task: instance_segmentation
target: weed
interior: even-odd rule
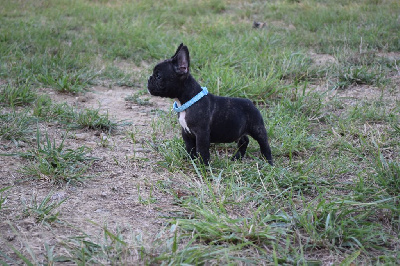
[[[0,113],[0,138],[14,141],[18,145],[17,140],[26,140],[33,131],[32,124],[37,121],[34,117],[30,116],[28,111],[26,109],[25,111],[19,112],[14,111],[10,113]]]
[[[391,127],[393,128],[395,134],[400,135],[400,127],[398,123],[397,122],[396,120],[394,123],[391,123]]]
[[[373,166],[376,171],[375,179],[377,183],[385,189],[389,194],[394,196],[399,195],[400,191],[400,162],[389,159],[386,159],[382,153],[380,148],[375,142],[376,152],[375,158],[373,161]]]
[[[92,161],[96,158],[87,157],[88,148],[84,146],[77,149],[65,149],[64,146],[66,135],[59,145],[57,145],[55,140],[52,141],[46,132],[44,143],[41,143],[41,135],[38,129],[37,131],[36,140],[36,148],[35,148],[23,153],[17,153],[16,155],[30,160],[29,164],[22,167],[21,172],[25,175],[32,178],[41,179],[57,183],[64,182],[81,182],[88,177],[84,175],[91,164],[87,165],[87,161]]]
[[[226,210],[218,210],[204,209],[204,207],[200,207],[190,206],[189,210],[193,211],[195,215],[190,219],[178,219],[176,222],[184,231],[193,233],[193,237],[212,245],[215,244],[230,243],[239,244],[243,246],[247,245],[251,246],[256,245],[261,243],[268,244],[275,242],[279,238],[284,237],[287,231],[284,224],[287,221],[279,219],[279,227],[274,223],[278,216],[267,216],[260,220],[254,219],[257,215],[247,218],[231,218],[226,214]]]
[[[157,202],[156,198],[154,198],[152,194],[153,194],[153,186],[150,187],[150,189],[149,194],[147,199],[145,199],[141,196],[140,189],[140,185],[137,185],[137,190],[139,203],[143,204],[144,205],[149,205]]]
[[[349,115],[348,116],[349,120],[354,120],[362,122],[370,122],[374,123],[385,122],[389,122],[395,118],[394,112],[387,109],[387,107],[382,101],[379,100],[375,101],[361,102],[354,105],[354,107],[349,107],[348,110]]]
[[[50,118],[48,116],[50,115],[51,109],[53,104],[51,98],[47,95],[42,95],[38,96],[35,102],[34,102],[32,114],[37,117],[48,118]]]
[[[96,237],[85,234],[69,238],[66,242],[65,245],[69,252],[70,256],[65,256],[63,261],[70,261],[82,266],[87,263],[104,264],[117,264],[121,262],[126,262],[134,265],[137,259],[133,259],[133,255],[137,253],[136,246],[130,245],[123,237],[119,229],[113,232],[105,225],[102,228],[102,236],[99,240],[94,238]],[[137,238],[141,238],[138,234]]]
[[[3,86],[3,88],[0,87],[0,104],[2,103],[5,105],[13,107],[26,105],[31,103],[36,99],[37,95],[29,84],[29,82],[25,82],[15,86],[11,84],[6,84],[8,85]]]
[[[50,75],[48,74],[46,75],[42,74],[38,75],[38,81],[39,81],[43,84],[51,87],[62,93],[70,93],[75,94],[79,92],[82,92],[85,87],[87,86],[87,82],[83,80],[82,79],[78,73],[74,75],[61,73],[57,76]]]
[[[67,127],[73,129],[80,128],[84,128],[94,130],[99,130],[109,132],[116,130],[118,126],[123,126],[128,125],[131,123],[122,121],[118,122],[115,122],[109,119],[108,112],[104,114],[101,114],[99,109],[92,109],[76,110],[71,106],[66,103],[58,104],[52,104],[51,99],[46,96],[42,96],[37,99],[33,110],[33,114],[48,121],[52,121],[55,120],[61,123],[66,124]]]
[[[6,186],[8,187],[4,187],[0,189],[0,210],[4,209],[4,204],[6,203],[7,199],[7,195],[4,194],[4,192],[13,187],[11,186]]]
[[[125,101],[133,102],[134,103],[138,105],[142,106],[153,105],[151,104],[153,103],[149,102],[149,98],[141,99],[140,97],[141,93],[135,93],[129,96],[125,97]]]
[[[352,85],[373,85],[378,86],[384,82],[384,78],[382,72],[379,70],[371,70],[364,66],[359,67],[350,67],[342,69],[339,73],[338,78],[338,82],[336,87],[342,89],[346,88]]]
[[[74,108],[66,103],[57,104],[53,104],[50,98],[46,96],[40,96],[35,103],[33,110],[33,114],[46,121],[58,121],[62,124],[70,125],[75,120],[76,116],[76,112]]]
[[[383,202],[393,201],[395,198],[389,198],[381,201],[373,202],[366,204],[349,200],[345,200],[332,202],[328,202],[321,197],[307,204],[302,213],[295,212],[296,219],[301,227],[311,236],[311,241],[307,244],[313,247],[319,247],[323,246],[336,247],[344,249],[349,248],[363,248],[367,249],[376,246],[384,245],[388,238],[392,238],[387,234],[382,234],[382,229],[380,224],[370,220],[370,216],[378,210],[382,208],[386,208]]]
[[[104,114],[100,114],[98,110],[90,109],[86,109],[82,111],[77,113],[76,120],[76,124],[80,127],[91,129],[97,129],[109,132],[116,129],[116,128],[118,124],[109,120],[108,113]]]
[[[48,225],[59,220],[58,218],[59,214],[56,210],[66,199],[62,200],[58,202],[52,202],[51,198],[54,192],[49,192],[40,202],[37,200],[37,196],[35,193],[32,197],[29,203],[23,202],[24,206],[24,216],[30,216],[34,217],[36,222],[42,224]]]
[[[133,126],[131,130],[127,131],[126,135],[129,140],[133,143],[131,144],[136,144],[138,142],[137,135],[139,131],[138,128]]]

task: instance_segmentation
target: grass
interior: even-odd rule
[[[78,182],[82,182],[85,178],[89,178],[85,174],[89,167],[87,163],[96,159],[86,156],[86,154],[89,150],[87,147],[83,146],[76,149],[66,149],[64,146],[65,136],[61,143],[57,145],[55,140],[51,140],[47,133],[46,133],[44,142],[41,141],[41,134],[38,129],[36,139],[37,146],[34,148],[25,152],[21,152],[14,155],[16,155],[27,159],[31,162],[21,168],[22,173],[29,178],[42,179],[55,183],[60,183],[65,182],[69,183]]]
[[[380,86],[384,78],[382,74],[379,69],[374,69],[370,70],[365,66],[357,67],[351,66],[340,71],[338,77],[338,82],[336,86],[342,89],[346,88],[352,85],[373,85]]]
[[[69,261],[79,265],[92,264],[117,264],[122,261],[129,261],[129,258],[140,250],[140,235],[132,234],[137,240],[135,244],[129,244],[127,240],[124,238],[119,229],[114,231],[108,228],[107,225],[101,226],[95,224],[96,226],[101,228],[101,235],[98,237],[93,236],[83,233],[79,235],[69,238],[64,244],[70,252],[71,256],[59,256],[56,258],[60,261],[68,262]]]
[[[33,107],[33,114],[37,117],[49,122],[56,121],[62,124],[65,124],[67,128],[72,129],[80,128],[81,129],[98,130],[106,132],[114,131],[120,126],[130,125],[129,123],[121,121],[117,122],[110,119],[108,113],[102,114],[99,109],[86,108],[82,110],[79,110],[65,103],[61,103],[53,104],[51,99],[46,95],[42,95],[37,98]]]
[[[42,74],[38,75],[38,81],[42,83],[44,85],[49,86],[56,89],[58,91],[64,93],[71,93],[76,94],[74,93],[82,92],[85,87],[87,86],[86,81],[84,81],[78,76],[80,75],[75,75],[67,74],[63,76],[55,76],[45,73],[47,74]]]
[[[8,84],[1,88],[0,95],[0,102],[4,104],[5,105],[13,107],[26,105],[31,103],[36,99],[36,95],[33,89],[30,87],[28,82],[24,83],[20,85],[14,86],[12,84]]]
[[[4,207],[7,200],[7,196],[4,192],[10,189],[11,188],[13,187],[9,186],[8,187],[4,187],[0,189],[0,210],[6,208]]]
[[[37,195],[33,195],[29,203],[30,204],[24,203],[25,207],[24,208],[23,215],[26,217],[30,216],[34,217],[36,223],[41,224],[49,225],[54,222],[59,221],[58,217],[60,213],[55,211],[66,199],[62,200],[58,202],[52,202],[52,198],[53,193],[51,192],[47,195],[40,201],[37,200]]]
[[[264,117],[276,166],[271,168],[260,158],[257,144],[251,140],[246,159],[233,163],[229,159],[235,150],[235,144],[217,145],[211,147],[211,167],[205,167],[188,159],[179,134],[179,125],[174,115],[156,109],[148,144],[162,158],[154,163],[156,171],[168,172],[169,181],[151,185],[151,195],[139,195],[142,207],[156,206],[158,202],[152,195],[155,189],[174,197],[175,202],[184,210],[183,214],[165,217],[166,227],[149,243],[124,239],[122,235],[104,228],[101,242],[87,234],[73,238],[64,245],[70,255],[66,260],[79,264],[128,264],[135,255],[141,263],[169,264],[399,264],[400,200],[399,130],[398,69],[400,47],[398,14],[400,9],[399,1],[321,1],[311,0],[289,1],[181,1],[171,0],[156,4],[146,1],[91,1],[10,2],[0,0],[0,104],[0,138],[4,141],[27,141],[35,136],[35,124],[55,123],[65,130],[82,128],[110,133],[124,122],[115,122],[99,110],[87,109],[79,110],[67,104],[53,103],[47,95],[37,95],[36,88],[49,87],[59,93],[80,94],[94,84],[145,88],[151,68],[160,60],[171,56],[180,42],[187,44],[191,54],[191,70],[196,79],[212,93],[226,96],[247,97],[256,102]],[[48,136],[42,142],[38,132],[36,145],[19,154],[31,161],[23,170],[26,175],[39,179],[45,178],[57,183],[81,181],[87,169],[84,165],[89,161],[86,148],[68,149]],[[139,75],[122,71],[116,62],[138,66],[147,65]],[[139,105],[150,105],[142,90],[125,99]],[[49,245],[46,256],[53,262],[60,258]],[[332,61],[319,64],[314,59],[328,54]],[[265,27],[252,29],[253,21],[265,23]],[[137,131],[127,135],[135,142]]]
[[[143,99],[139,97],[146,93],[145,91],[141,91],[143,92],[133,93],[132,95],[125,97],[125,101],[132,102],[141,106],[150,105],[152,105],[152,103],[148,101],[151,99],[147,98],[145,98]]]
[[[28,111],[24,111],[18,112],[14,110],[10,113],[1,111],[0,116],[0,139],[10,140],[14,142],[18,147],[18,140],[27,140],[28,136],[29,136],[34,132],[33,125],[37,120],[36,118],[29,115]]]

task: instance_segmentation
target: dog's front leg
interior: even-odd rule
[[[190,136],[182,127],[182,137],[185,143],[186,150],[189,155],[190,155],[191,159],[195,159],[197,154],[196,153],[196,139],[192,136]]]
[[[209,132],[202,132],[202,134],[200,134],[196,135],[196,149],[197,155],[199,155],[202,161],[205,165],[208,165],[209,164],[210,154],[209,150],[210,146],[210,136]]]

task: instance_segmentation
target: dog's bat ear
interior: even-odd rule
[[[184,46],[182,42],[178,47],[175,53],[171,58],[177,57],[176,56],[182,47]]]
[[[190,61],[190,57],[188,48],[182,43],[178,48],[178,49],[172,59],[173,65],[174,63],[175,71],[179,74],[187,74],[189,73]]]

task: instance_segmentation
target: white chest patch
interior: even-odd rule
[[[190,133],[190,130],[188,126],[187,125],[185,117],[186,117],[186,111],[181,111],[183,112],[180,112],[178,116],[179,118],[178,117],[179,122],[182,127],[186,132]],[[175,99],[178,105],[178,107],[182,105],[181,104],[179,100],[177,99]]]
[[[185,117],[186,115],[186,111],[183,111],[179,113],[179,122],[182,127],[186,132],[190,133],[190,130],[187,125]]]

